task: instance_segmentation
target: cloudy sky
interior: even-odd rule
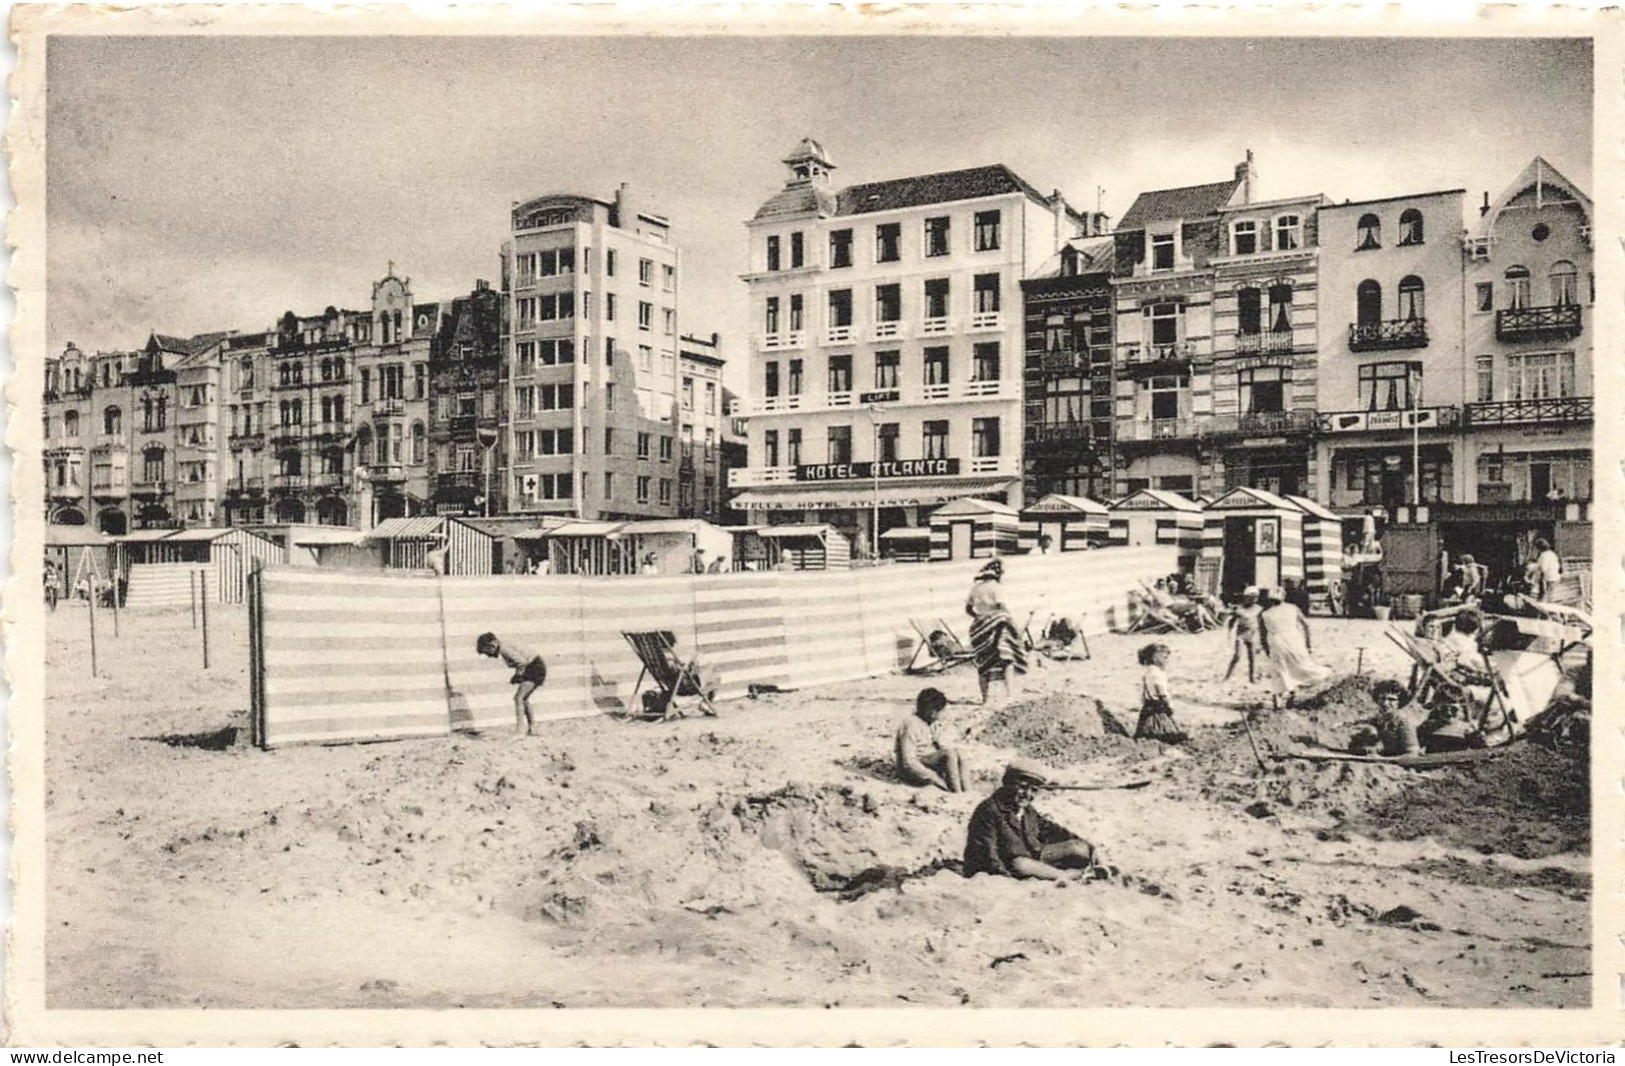
[[[623,180],[672,221],[685,255],[684,330],[723,333],[736,362],[743,361],[745,221],[784,181],[780,159],[803,134],[818,138],[833,155],[840,185],[1002,161],[1044,192],[1059,187],[1077,207],[1092,208],[1101,186],[1105,211],[1119,218],[1139,191],[1225,179],[1250,147],[1266,199],[1319,191],[1341,201],[1452,187],[1497,194],[1536,153],[1591,189],[1591,49],[1588,40],[1199,39],[1169,38],[440,38],[400,37],[55,38],[48,57],[48,344],[107,349],[138,346],[148,333],[265,328],[283,311],[367,306],[371,284],[392,260],[421,300],[446,299],[497,273],[510,202],[555,190],[608,197]]]

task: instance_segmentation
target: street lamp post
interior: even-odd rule
[[[1420,487],[1421,473],[1419,459],[1419,396],[1422,380],[1422,368],[1420,363],[1413,362],[1409,368],[1411,378],[1410,387],[1412,434],[1413,486],[1412,499],[1413,513],[1420,504]]]
[[[482,491],[481,496],[483,517],[489,517],[491,512],[491,453],[499,438],[496,430],[480,429],[476,431],[478,440],[482,447]]]
[[[871,513],[871,557],[877,564],[880,558],[879,538],[880,509],[879,470],[880,456],[878,416],[880,412],[879,404],[870,404],[867,409],[870,417],[872,434],[871,451],[872,506]]]

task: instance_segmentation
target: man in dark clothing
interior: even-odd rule
[[[978,805],[970,821],[962,871],[968,877],[983,873],[1022,878],[1039,878],[1051,880],[1091,880],[1108,875],[1106,869],[1096,865],[1096,852],[1092,845],[1038,813],[1030,804],[1035,795],[1049,781],[1042,767],[1028,760],[1016,759],[1006,767],[1002,786]]]

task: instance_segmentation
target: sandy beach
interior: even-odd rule
[[[248,746],[246,621],[240,609],[215,612],[211,669],[206,672],[188,612],[122,616],[120,637],[98,616],[100,678],[89,676],[86,608],[66,603],[47,621],[47,1004],[48,1008],[572,1007],[635,1006],[1304,1006],[1582,1007],[1590,1004],[1590,803],[1585,765],[1528,744],[1496,761],[1425,773],[1365,764],[1282,762],[1261,773],[1241,726],[1241,708],[1268,702],[1264,685],[1218,681],[1231,652],[1224,633],[1168,637],[1176,709],[1195,736],[1187,751],[1112,735],[1100,710],[1133,728],[1142,636],[1092,637],[1093,659],[1035,669],[1005,708],[978,708],[974,672],[960,669],[936,681],[953,699],[940,730],[963,749],[972,781],[966,795],[905,788],[889,774],[890,737],[924,681],[900,675],[722,704],[720,716],[657,724],[596,717],[548,724],[535,739],[497,733],[395,743],[259,751]],[[1098,845],[1125,874],[1123,883],[1065,886],[957,874],[967,817],[1016,753],[1040,758],[1069,784],[1151,783],[1143,789],[1045,794],[1038,806]],[[1341,741],[1369,707],[1356,677],[1302,710],[1258,713],[1258,741],[1273,752]],[[1402,676],[1406,665],[1373,622],[1314,619],[1318,651],[1341,675]],[[861,893],[852,879],[879,866],[882,888]]]

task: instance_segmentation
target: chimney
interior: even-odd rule
[[[1479,212],[1481,217],[1485,215],[1489,211],[1491,206],[1488,192],[1486,190],[1483,194],[1483,201]]]
[[[489,281],[485,279],[476,279],[475,290],[477,292],[484,292],[490,289]]]
[[[1067,205],[1064,196],[1059,189],[1054,189],[1049,200],[1053,217],[1053,249],[1057,251],[1063,247],[1072,235],[1068,232],[1067,221]]]
[[[1101,236],[1107,234],[1110,230],[1109,217],[1105,212],[1097,211],[1091,215],[1091,233],[1095,236]]]
[[[1249,204],[1253,202],[1255,192],[1256,172],[1254,168],[1252,151],[1248,148],[1245,160],[1235,167],[1235,180],[1242,182],[1242,204]]]
[[[637,216],[632,194],[629,183],[621,182],[615,196],[615,203],[617,218],[617,224],[619,228],[635,232],[637,228]]]

